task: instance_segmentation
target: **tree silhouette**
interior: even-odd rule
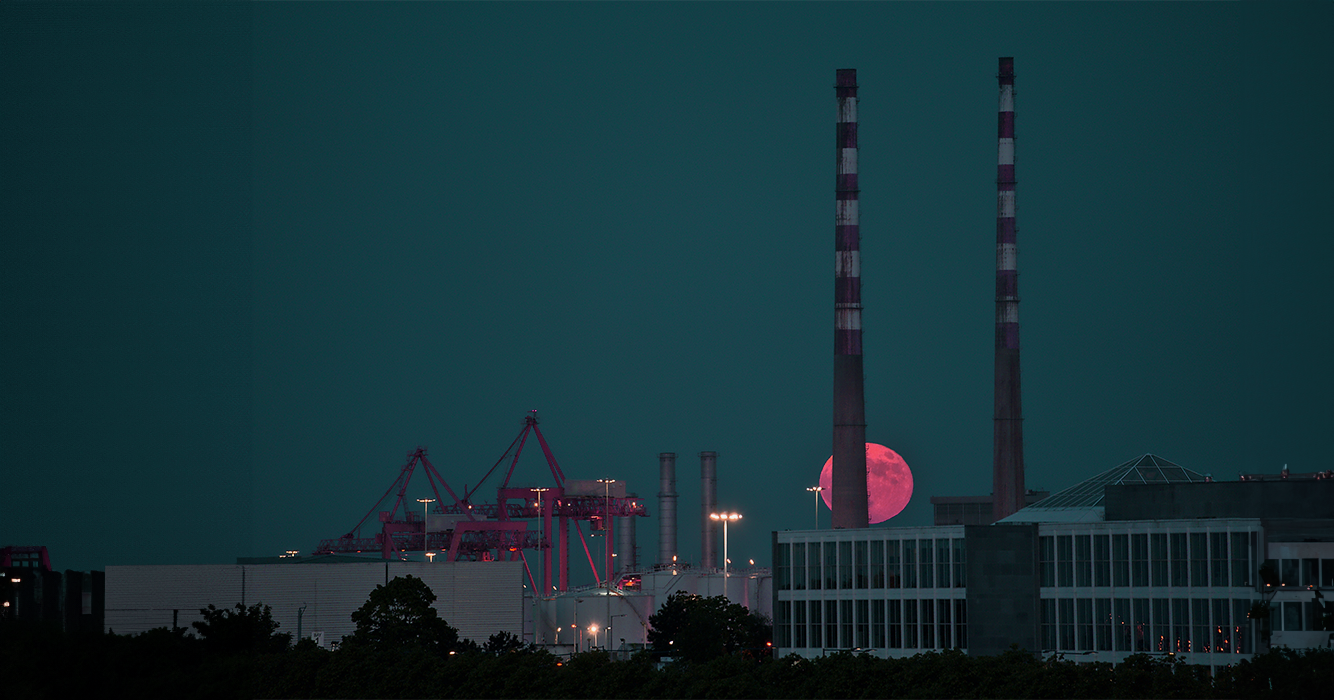
[[[268,653],[281,651],[287,648],[291,641],[291,633],[277,634],[279,623],[273,620],[271,606],[258,604],[246,608],[238,602],[233,609],[220,609],[211,604],[200,612],[204,620],[191,623],[202,638],[206,652],[227,654],[244,653]]]
[[[402,650],[416,648],[443,655],[459,646],[459,632],[441,618],[432,606],[437,597],[421,579],[409,575],[395,578],[386,584],[377,586],[368,599],[351,617],[356,625],[356,631],[343,642],[350,647],[366,647],[379,650]]]
[[[656,654],[668,654],[696,662],[704,662],[723,655],[748,650],[756,655],[766,655],[771,638],[772,626],[768,619],[730,601],[724,596],[704,597],[679,591],[669,596],[660,609],[648,619],[652,627],[647,636]]]

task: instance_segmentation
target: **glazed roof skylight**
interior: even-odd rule
[[[1204,475],[1182,467],[1155,455],[1145,454],[1084,481],[1029,506],[1024,510],[1043,509],[1078,509],[1102,506],[1105,487],[1112,485],[1135,484],[1190,483],[1206,481]]]

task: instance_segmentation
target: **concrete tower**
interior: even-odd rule
[[[996,311],[993,478],[993,516],[997,521],[1023,508],[1025,495],[1021,403],[1018,276],[1017,267],[1014,89],[1013,57],[1001,57],[999,61],[999,104],[998,129]]]
[[[716,451],[704,451],[700,453],[701,475],[701,505],[702,527],[701,567],[715,568],[719,565],[718,558],[718,536],[719,530],[717,522],[710,519],[709,515],[717,510],[716,487]]]
[[[832,523],[834,528],[866,528],[869,524],[865,445],[865,414],[861,320],[858,195],[857,86],[855,69],[838,69],[836,75],[837,121],[836,125],[835,314],[833,428],[833,456],[831,490]]]
[[[659,517],[659,531],[658,564],[671,564],[678,553],[677,546],[677,498],[675,472],[676,453],[665,452],[659,454],[660,464]]]

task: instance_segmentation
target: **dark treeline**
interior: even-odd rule
[[[444,655],[417,647],[394,650],[365,645],[328,652],[307,642],[285,650],[212,647],[180,630],[161,629],[134,636],[108,634],[66,635],[51,629],[7,623],[0,627],[0,668],[7,698],[64,698],[114,690],[133,697],[263,698],[267,697],[608,698],[1298,698],[1327,697],[1334,684],[1334,650],[1274,651],[1234,665],[1211,680],[1204,669],[1161,658],[1138,656],[1118,665],[1046,662],[1018,650],[996,657],[973,658],[957,652],[929,653],[905,659],[883,659],[843,653],[812,660],[756,657],[740,651],[703,662],[678,661],[659,668],[647,652],[626,661],[610,661],[605,653],[590,652],[563,659],[518,643],[465,644],[462,651]]]

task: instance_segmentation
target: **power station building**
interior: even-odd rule
[[[998,654],[1012,646],[1089,661],[1118,662],[1135,653],[1173,654],[1191,664],[1226,665],[1274,646],[1309,647],[1330,645],[1331,633],[1323,627],[1323,591],[1334,594],[1334,480],[1318,474],[1293,479],[1218,482],[1153,455],[1142,456],[1028,506],[996,524],[777,532],[774,537],[775,653],[815,657],[837,650],[856,650],[884,657],[910,656],[927,650],[962,649],[973,655]],[[1260,573],[1267,561],[1275,574],[1267,582]]]

